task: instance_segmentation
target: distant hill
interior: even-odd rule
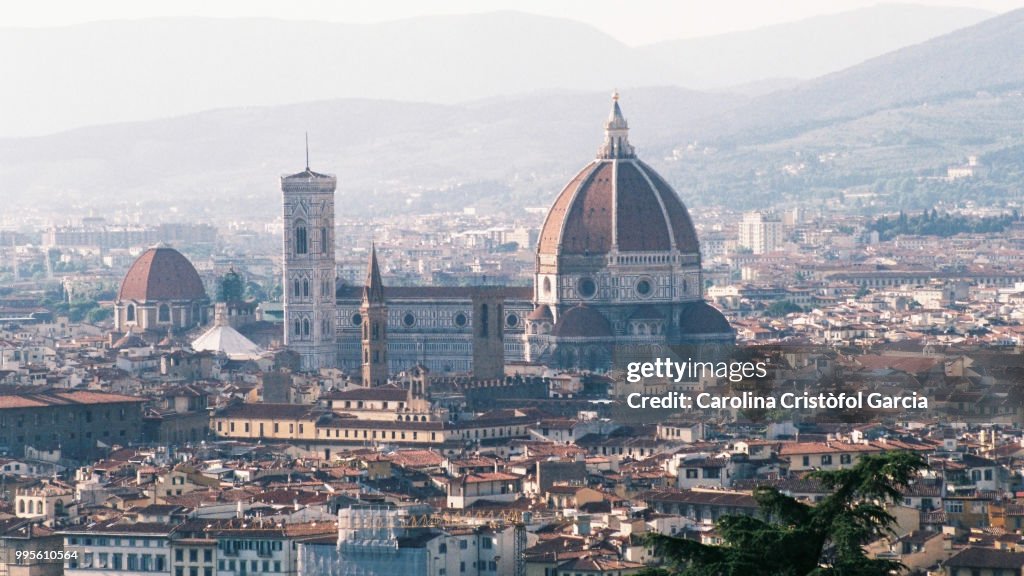
[[[280,208],[278,175],[302,169],[302,133],[309,130],[313,168],[339,174],[338,213],[346,216],[452,209],[470,205],[507,210],[547,204],[571,175],[595,154],[609,106],[607,87],[592,91],[542,90],[453,104],[420,103],[350,98],[287,105],[228,108],[154,121],[95,126],[43,137],[0,140],[0,172],[5,204],[29,210],[60,205],[72,214],[114,206],[144,213],[157,211],[211,218],[253,216],[272,219]],[[848,189],[865,189],[885,195],[901,206],[965,200],[1021,201],[1024,178],[1024,65],[1024,9],[812,80],[765,94],[754,86],[732,92],[698,92],[672,87],[624,89],[622,105],[632,128],[631,139],[644,159],[663,172],[687,202],[760,207],[786,198],[806,202],[839,196]],[[943,183],[945,167],[965,161],[968,155],[978,155],[990,170],[984,181]]]
[[[607,90],[644,83],[654,72],[632,58],[628,47],[587,25],[567,20],[507,12],[469,15],[423,17],[376,24],[355,24],[255,19],[159,19],[101,22],[62,28],[0,30],[0,52],[6,77],[28,89],[0,92],[0,104],[5,109],[20,109],[25,113],[0,117],[0,134],[29,133],[121,120],[142,120],[221,107],[286,104],[336,98],[359,98],[448,103],[560,87]]]
[[[172,209],[201,216],[220,213],[271,218],[279,212],[279,175],[303,169],[303,133],[309,130],[312,168],[339,175],[338,202],[340,213],[358,215],[457,208],[467,205],[516,206],[546,204],[571,175],[593,157],[603,138],[603,127],[610,105],[609,93],[557,92],[483,100],[468,104],[450,105],[347,99],[281,106],[218,110],[163,120],[90,127],[43,137],[0,140],[0,164],[5,199],[30,205],[66,206],[71,214],[113,206],[147,211]],[[675,140],[675,134],[697,119],[722,112],[747,100],[738,96],[692,92],[676,88],[636,89],[623,96],[623,105],[634,128],[635,143],[650,156]]]
[[[707,37],[662,42],[641,48],[640,53],[658,63],[677,84],[697,89],[718,88],[774,78],[812,78],[858,64],[868,59],[972,25],[992,16],[991,12],[971,8],[930,6],[910,4],[880,4],[869,7],[746,31]]]
[[[8,90],[0,91],[0,108],[19,112],[0,116],[0,136],[37,135],[75,127],[122,121],[143,120],[227,107],[287,104],[338,98],[364,98],[447,104],[549,90],[607,91],[641,86],[724,87],[783,77],[810,78],[975,22],[989,14],[981,11],[942,7],[885,5],[753,31],[632,48],[585,24],[568,20],[511,12],[423,17],[374,25],[249,19],[158,19],[102,22],[66,27],[29,29],[0,28],[0,64]]]
[[[1024,85],[1024,68],[1020,56],[1024,51],[1024,9],[1005,14],[917,45],[906,47],[843,70],[765,95],[736,110],[726,118],[718,118],[699,127],[702,133],[716,137],[731,134],[746,138],[754,134],[767,138],[790,135],[804,129],[819,127],[835,120],[846,120],[893,107],[929,105],[952,98],[973,97],[978,91],[997,90]]]
[[[859,65],[759,97],[712,118],[697,119],[678,134],[673,151],[664,153],[676,159],[664,168],[677,185],[697,196],[735,198],[756,206],[788,196],[807,200],[851,188],[867,188],[890,196],[890,202],[911,207],[937,202],[1023,200],[1024,136],[1020,121],[1024,116],[1024,70],[1019,55],[1024,53],[1024,10],[1017,10],[950,34],[873,59]],[[964,162],[969,155],[979,155],[992,169],[984,180],[948,183],[923,177],[945,175],[945,167]]]

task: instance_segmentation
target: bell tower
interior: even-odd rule
[[[472,371],[474,380],[503,380],[505,359],[504,336],[505,317],[504,312],[504,295],[500,288],[488,287],[479,287],[474,290],[472,298],[473,322],[473,337],[472,341],[473,361]]]
[[[362,357],[362,385],[367,386],[380,386],[386,384],[388,379],[387,338],[387,311],[382,280],[374,245],[372,245],[366,281],[364,285],[360,314],[362,318],[362,335],[361,339]]]
[[[283,244],[284,342],[287,347],[300,355],[302,371],[312,371],[328,367],[335,367],[337,362],[334,227],[334,195],[336,188],[336,176],[313,172],[308,165],[308,145],[305,171],[282,177],[284,237]]]

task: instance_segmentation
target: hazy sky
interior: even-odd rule
[[[96,20],[129,19],[164,16],[263,17],[353,22],[369,22],[398,19],[427,14],[455,14],[509,9],[573,19],[589,23],[626,43],[635,45],[673,38],[709,35],[752,28],[878,4],[877,0],[539,0],[91,0],[34,0],[23,2],[4,2],[0,7],[0,26],[46,26],[74,24]],[[1024,0],[917,0],[917,4],[968,6],[999,12],[1024,7]]]

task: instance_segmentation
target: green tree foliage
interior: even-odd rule
[[[901,451],[865,456],[853,467],[843,470],[811,472],[810,477],[820,480],[832,493],[814,506],[799,501],[772,488],[761,488],[753,492],[761,511],[761,518],[738,515],[721,517],[716,526],[724,544],[712,547],[695,541],[658,534],[649,537],[649,544],[666,560],[665,567],[649,569],[644,574],[662,576],[885,576],[901,568],[900,562],[867,558],[863,545],[891,532],[895,518],[885,510],[885,503],[901,501],[902,490],[927,464],[919,454]]]
[[[102,322],[112,318],[113,314],[112,310],[108,308],[98,307],[94,307],[87,312],[85,316],[86,321],[94,324]]]
[[[881,240],[890,240],[899,235],[917,235],[947,237],[963,233],[1001,233],[1020,216],[1016,213],[978,218],[957,214],[940,214],[934,209],[924,210],[919,216],[909,216],[902,210],[895,219],[884,217],[877,219],[868,228],[878,232]]]
[[[246,286],[240,275],[233,270],[229,270],[218,282],[217,293],[217,302],[240,302],[244,300]]]
[[[266,290],[258,283],[250,281],[251,282],[246,283],[244,297],[247,300],[251,300],[259,302],[263,302],[268,300],[268,296]]]
[[[112,315],[112,309],[101,306],[100,301],[113,299],[117,294],[110,290],[104,290],[85,296],[74,297],[70,302],[66,300],[63,293],[53,292],[38,302],[40,306],[49,310],[58,316],[67,316],[71,322],[84,322],[97,323],[109,319]]]
[[[801,312],[802,308],[798,305],[788,300],[779,300],[771,304],[766,311],[766,315],[773,317],[782,317],[790,313]]]

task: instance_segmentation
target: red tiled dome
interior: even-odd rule
[[[541,232],[539,243],[539,254],[560,254],[597,255],[608,253],[615,243],[620,252],[671,250],[673,239],[677,248],[684,253],[699,253],[699,247],[696,232],[686,208],[670,186],[651,168],[640,160],[595,160],[583,169],[561,192],[550,211]],[[613,235],[613,225],[618,233]]]
[[[584,305],[578,305],[566,311],[560,316],[553,329],[553,335],[560,337],[607,337],[612,336],[612,329],[606,318],[594,309]]]
[[[546,305],[542,304],[536,308],[528,315],[527,320],[534,321],[542,321],[546,320],[550,321],[554,319],[550,308]]]
[[[720,311],[704,301],[699,301],[687,305],[680,314],[679,322],[680,330],[685,334],[715,334],[732,333],[732,328],[728,321]]]
[[[621,114],[616,97],[611,115],[606,125],[606,141],[596,160],[584,167],[563,189],[549,211],[539,238],[538,253],[542,255],[603,255],[615,247],[621,252],[642,251],[669,251],[674,246],[684,253],[699,253],[697,234],[685,206],[668,183],[649,166],[636,158],[627,138],[628,126]]]
[[[201,300],[207,297],[203,284],[194,266],[179,252],[171,248],[160,247],[149,249],[134,262],[124,278],[118,296],[119,300],[152,301]]]

